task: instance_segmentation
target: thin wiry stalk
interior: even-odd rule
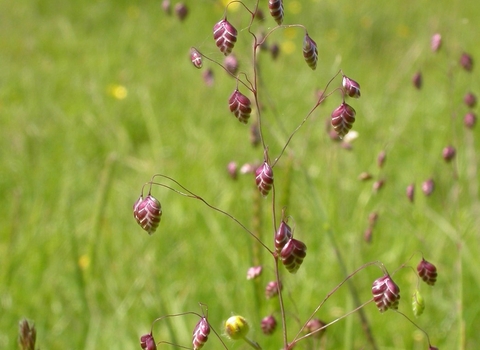
[[[274,253],[263,243],[261,239],[260,239],[241,222],[236,218],[232,215],[208,203],[206,200],[192,192],[182,185],[177,181],[170,177],[162,174],[154,174],[150,182],[145,184],[146,185],[148,184],[160,186],[168,189],[176,193],[184,196],[190,198],[196,199],[202,202],[211,209],[212,209],[228,217],[235,222],[242,228],[260,244],[267,250],[272,254]],[[169,186],[162,183],[152,181],[156,177],[162,177],[169,180],[173,182],[186,192],[183,192],[175,189]]]
[[[186,312],[174,314],[170,314],[162,316],[157,318],[152,322],[150,334],[153,334],[153,328],[155,324],[156,323],[162,320],[167,320],[171,318],[178,317],[180,317],[188,315],[194,315],[200,318],[204,317],[204,316],[197,313],[198,312],[188,311],[190,312]],[[210,322],[206,319],[211,329],[219,340],[224,348],[228,350],[227,346],[222,339],[222,338],[212,325],[211,326]],[[178,347],[186,349],[191,349],[191,347],[183,346],[179,345],[175,343],[165,341],[161,341],[156,345],[161,344],[167,344],[171,345],[175,347]],[[204,304],[201,305],[205,306]]]
[[[365,264],[358,268],[348,276],[334,288],[330,291],[319,305],[315,309],[311,315],[306,321],[304,325],[297,334],[293,341],[295,341],[304,337],[299,337],[301,332],[306,326],[309,321],[313,319],[315,315],[330,297],[344,284],[348,281],[360,271],[371,265],[378,265],[380,261],[374,261]],[[373,298],[366,303],[362,304],[356,304],[359,305],[354,311],[358,310],[366,304],[372,302]],[[345,318],[345,315],[339,318],[340,319]],[[330,323],[337,322],[334,321]]]
[[[325,329],[331,325],[338,322],[339,321],[360,310],[364,308],[363,307],[367,305],[373,301],[373,298],[369,300],[358,306],[354,309],[345,314],[340,317],[321,327],[300,337],[296,338],[295,339],[292,343],[293,345],[301,340],[311,336]]]
[[[280,159],[294,136],[298,131],[306,122],[312,114],[318,107],[330,94],[325,95],[325,91],[327,90],[329,86],[332,82],[338,75],[341,71],[339,71],[330,80],[326,85],[325,89],[324,90],[314,106],[307,114],[301,122],[290,135],[287,140],[279,155],[276,157],[272,165],[271,164],[272,169]]]
[[[431,345],[430,338],[428,333],[423,329],[419,326],[412,320],[406,315],[402,312],[397,310],[392,310],[401,315],[406,319],[412,324],[425,335],[429,344],[430,347]]]
[[[262,205],[263,199],[261,195],[255,185],[252,188],[253,201],[252,210],[252,231],[259,239],[263,241],[262,238],[263,207]],[[252,280],[252,285],[254,289],[254,296],[256,315],[257,319],[261,318],[260,310],[261,310],[263,291],[261,283],[261,279],[256,278]],[[252,241],[251,253],[252,257],[251,256],[252,266],[262,266],[262,256],[260,251],[260,247]]]
[[[286,318],[286,314],[283,299],[283,294],[280,288],[279,291],[278,295],[280,310],[282,323],[282,327],[283,339],[284,347],[287,348],[288,342]],[[275,254],[274,258],[275,260],[275,275],[277,283],[279,283],[280,279],[280,278],[278,258]]]
[[[283,338],[284,347],[287,348],[288,344],[287,326],[286,319],[286,314],[283,299],[282,291],[279,287],[278,296],[282,322]],[[275,237],[275,232],[277,231],[276,218],[275,200],[276,196],[275,187],[275,182],[272,188],[272,216],[273,236]],[[275,262],[275,277],[278,286],[281,282],[279,268],[278,258],[277,253],[273,254]],[[276,239],[273,238],[273,242]]]

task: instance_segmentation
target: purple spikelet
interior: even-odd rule
[[[315,70],[317,65],[318,57],[318,53],[317,46],[314,40],[310,38],[310,37],[307,32],[304,37],[303,48],[303,52],[304,58],[306,62],[312,70]]]
[[[436,52],[441,48],[442,44],[442,38],[441,34],[437,33],[433,35],[431,39],[431,50],[434,52]]]
[[[355,120],[356,111],[350,106],[344,102],[340,106],[333,111],[331,115],[331,123],[334,129],[337,133],[340,138],[343,138],[349,131],[352,127]]]
[[[443,159],[447,162],[449,162],[453,160],[456,154],[456,150],[453,146],[449,145],[450,146],[446,146],[442,151],[442,155]]]
[[[277,23],[279,25],[283,24],[284,13],[283,0],[269,0],[269,11],[271,15]]]
[[[276,297],[283,288],[283,286],[281,282],[277,283],[277,281],[271,281],[269,282],[268,282],[265,288],[265,295],[267,299],[272,299],[270,298]]]
[[[274,180],[273,171],[266,161],[264,161],[263,165],[262,165],[256,169],[255,174],[255,179],[257,187],[258,188],[260,192],[264,197],[268,195],[268,194],[272,188]]]
[[[413,203],[414,199],[415,191],[415,186],[412,182],[412,184],[408,185],[406,191],[407,199],[408,197],[409,201]]]
[[[379,311],[383,313],[389,309],[398,309],[398,305],[400,297],[400,291],[399,287],[395,284],[388,274],[374,281],[372,287],[372,293],[376,304]]]
[[[282,220],[276,232],[275,237],[275,249],[278,254],[280,254],[280,253],[289,240],[292,238],[292,234],[290,226],[283,220]]]
[[[354,80],[347,77],[348,76],[343,76],[342,83],[342,85],[347,95],[353,98],[358,98],[361,96],[359,83]]]
[[[305,244],[298,240],[292,238],[288,242],[283,248],[280,255],[281,260],[283,264],[290,273],[296,273],[300,267],[303,261],[306,256],[306,252],[307,248]]]
[[[434,285],[436,281],[437,277],[437,271],[436,266],[422,258],[422,261],[418,264],[417,269],[417,271],[422,280],[429,285]]]
[[[318,338],[322,337],[326,330],[325,326],[327,326],[325,322],[317,318],[312,318],[314,319],[309,320],[305,326],[303,330],[307,333],[313,333],[313,336]]]
[[[473,59],[471,55],[467,53],[463,52],[460,58],[460,64],[465,70],[469,72],[472,71],[473,67]]]
[[[241,122],[245,124],[247,123],[252,111],[251,106],[251,101],[237,89],[231,94],[229,100],[229,106],[230,110],[237,118]]]
[[[269,335],[273,334],[277,326],[277,322],[274,316],[273,315],[269,315],[269,316],[264,317],[261,322],[261,327],[262,331],[265,335]]]
[[[202,68],[203,64],[202,56],[200,54],[195,48],[191,48],[190,53],[190,58],[192,63],[195,67],[199,69]]]
[[[472,129],[473,129],[476,123],[477,118],[475,113],[471,112],[469,112],[465,115],[464,120],[464,124],[467,128]]]
[[[133,206],[133,213],[136,220],[139,225],[146,231],[151,235],[155,232],[161,220],[162,210],[160,202],[155,198],[149,194],[147,197],[140,196]]]
[[[194,350],[198,350],[202,348],[207,341],[210,333],[210,327],[206,318],[202,317],[194,328],[192,340],[193,348]]]
[[[141,336],[140,341],[141,348],[145,350],[157,350],[157,347],[153,336],[152,333],[151,333]]]
[[[237,40],[237,31],[225,18],[215,24],[213,30],[213,34],[216,45],[220,50],[226,56],[231,53]]]
[[[412,82],[413,86],[417,89],[421,89],[421,88],[423,84],[423,77],[421,72],[418,72],[414,74],[412,78]]]

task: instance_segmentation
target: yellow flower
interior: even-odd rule
[[[239,9],[240,6],[241,5],[237,2],[228,6],[229,11],[235,12],[236,11]],[[222,0],[222,4],[224,8],[225,7],[232,1],[230,0]]]
[[[128,92],[125,86],[116,84],[112,84],[108,86],[107,93],[111,96],[119,100],[125,99],[127,96]]]
[[[225,323],[225,331],[229,338],[233,339],[231,340],[236,340],[245,338],[249,331],[249,326],[246,320],[246,319],[241,316],[231,316]]]
[[[228,337],[233,340],[237,340],[242,339],[253,348],[257,350],[262,350],[259,344],[247,338],[247,335],[249,331],[249,325],[244,317],[237,315],[229,318],[225,323],[225,332]]]
[[[78,264],[81,270],[84,271],[88,269],[90,265],[90,258],[88,255],[84,254],[85,255],[80,256],[78,262]]]

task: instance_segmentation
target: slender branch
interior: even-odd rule
[[[153,185],[161,186],[170,190],[176,193],[184,196],[190,198],[196,199],[202,202],[211,209],[220,213],[226,216],[238,224],[242,228],[261,245],[273,255],[273,251],[261,241],[262,240],[252,232],[241,222],[231,214],[214,206],[210,204],[204,199],[198,195],[189,190],[177,181],[170,177],[162,174],[154,174],[150,183]],[[162,183],[152,181],[156,177],[162,177],[169,180],[173,182],[186,192],[183,192],[175,189],[169,186]]]
[[[301,122],[290,135],[287,140],[279,155],[277,157],[271,166],[273,168],[282,156],[284,152],[290,143],[294,136],[298,131],[306,122],[312,114],[324,100],[334,92],[334,91],[326,95],[325,96],[325,91],[327,90],[329,86],[338,75],[341,71],[339,71],[334,75],[326,85],[325,88],[322,93],[319,97],[316,103],[313,107],[307,114]]]
[[[373,298],[365,302],[354,309],[345,314],[331,322],[313,331],[295,339],[292,343],[292,345],[297,343],[301,340],[311,336],[325,329],[331,325],[338,322],[339,321],[360,310],[365,306],[373,301]]]
[[[330,297],[344,284],[348,281],[360,271],[372,265],[378,265],[380,261],[374,261],[365,264],[358,268],[352,273],[349,275],[341,282],[334,288],[329,292],[323,300],[315,309],[312,313],[311,315],[306,321],[304,325],[299,331],[296,336],[295,335],[294,342],[298,338],[301,332],[306,326],[310,320],[314,318],[315,315]],[[355,310],[355,311],[359,309],[359,307],[358,306]],[[344,317],[343,315],[340,319]]]

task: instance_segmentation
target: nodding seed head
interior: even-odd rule
[[[292,232],[290,226],[283,220],[282,220],[275,234],[275,249],[278,255],[286,244],[292,237]]]
[[[469,72],[472,71],[473,67],[473,58],[467,53],[462,53],[461,57],[460,58],[460,64],[465,70]]]
[[[271,281],[269,282],[268,282],[265,288],[265,295],[267,299],[270,299],[278,295],[279,293],[283,288],[283,286],[281,282],[277,283],[276,281]]]
[[[416,72],[412,78],[412,83],[416,89],[421,89],[423,82],[423,78],[421,72]]]
[[[442,39],[441,34],[437,33],[433,35],[431,39],[431,49],[433,52],[437,52],[441,47],[442,43]]]
[[[373,283],[372,288],[372,292],[376,305],[380,312],[384,312],[389,309],[398,309],[398,305],[400,297],[400,291],[399,287],[395,284],[388,274],[376,279]]]
[[[216,45],[225,56],[229,55],[232,51],[237,40],[238,33],[234,26],[229,23],[226,19],[222,19],[221,21],[217,22],[214,26],[213,30],[213,34]]]
[[[434,285],[436,281],[437,277],[437,271],[436,266],[422,258],[420,262],[417,267],[417,271],[422,280],[429,285]]]
[[[269,6],[268,4],[270,14],[277,23],[279,25],[281,25],[283,21],[284,17],[284,13],[283,0],[269,0]]]
[[[246,124],[250,116],[252,110],[251,107],[251,101],[236,88],[229,98],[229,106],[230,110],[240,122]]]
[[[155,341],[153,337],[152,333],[148,333],[150,334],[143,335],[140,339],[140,344],[142,349],[147,350],[155,350],[157,349]]]
[[[160,223],[162,214],[162,210],[160,202],[150,194],[144,198],[141,196],[135,203],[133,207],[133,213],[136,220],[139,225],[146,231],[151,235],[155,232]]]
[[[467,128],[472,129],[473,129],[476,123],[477,118],[475,113],[471,112],[469,112],[465,115],[464,120],[464,124]]]
[[[202,317],[198,322],[195,327],[193,333],[192,340],[193,348],[194,350],[198,350],[202,348],[206,342],[207,342],[210,331],[210,326],[206,318]]]
[[[280,257],[283,264],[290,273],[296,273],[300,267],[306,255],[307,248],[305,244],[302,242],[293,238],[291,238],[283,248],[280,254]]]
[[[464,102],[467,106],[471,108],[475,107],[477,100],[476,95],[470,92],[464,96]]]
[[[354,98],[358,98],[361,96],[360,89],[360,85],[355,80],[351,79],[346,76],[343,76],[342,83],[342,85],[347,95]]]
[[[257,187],[260,192],[264,197],[268,195],[273,186],[274,181],[273,172],[272,168],[268,164],[265,160],[262,165],[256,169],[255,174],[255,179]]]
[[[314,70],[316,69],[318,58],[318,51],[316,42],[306,33],[304,38],[303,45],[303,55],[306,62],[311,69]]]
[[[443,149],[442,154],[443,159],[447,162],[449,162],[455,158],[456,152],[455,148],[452,146],[448,146]]]
[[[343,138],[349,131],[352,127],[355,120],[356,111],[350,106],[344,102],[332,112],[331,117],[331,123],[334,129],[337,133],[340,138]]]
[[[273,315],[269,315],[269,316],[264,317],[261,322],[261,327],[262,331],[265,335],[269,335],[273,334],[277,326],[277,322],[274,316]]]

